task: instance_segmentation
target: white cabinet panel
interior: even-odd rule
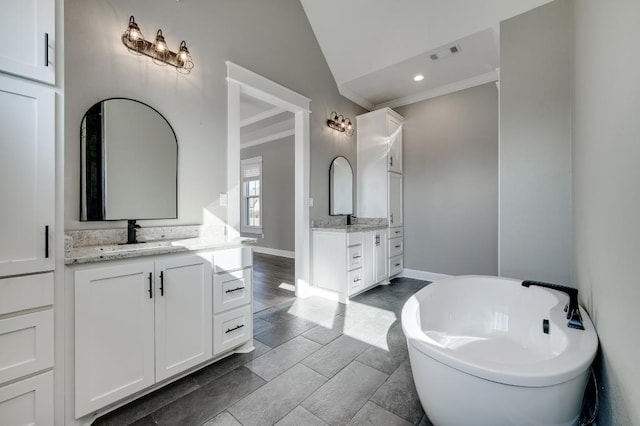
[[[53,425],[54,414],[53,401],[53,372],[47,372],[0,388],[0,425],[23,426],[44,426]]]
[[[213,302],[213,310],[215,314],[247,304],[252,302],[252,270],[248,268],[237,271],[216,275],[214,279]]]
[[[220,273],[244,268],[252,265],[252,247],[243,247],[241,248],[237,248],[225,250],[217,251],[214,254],[215,273]]]
[[[404,256],[401,255],[390,258],[389,259],[389,276],[397,275],[403,271],[403,257]]]
[[[385,230],[374,231],[374,260],[373,258],[374,278],[374,282],[381,282],[387,278],[387,236]]]
[[[0,46],[0,71],[53,84],[55,79],[55,0],[3,0],[0,16],[0,39],[4,41]]]
[[[403,227],[399,226],[401,227],[389,228],[389,238],[394,238],[401,237],[404,235],[403,232]]]
[[[0,315],[7,314],[24,310],[46,306],[53,304],[54,276],[53,272],[48,273],[37,274],[0,279]]]
[[[388,150],[388,171],[402,173],[403,171],[403,164],[402,147],[403,143],[402,134],[402,122],[395,117],[388,115],[387,118],[387,129],[389,135]]]
[[[400,238],[393,238],[389,240],[389,257],[393,257],[399,255],[403,253],[403,240],[400,236]]]
[[[348,270],[351,270],[362,267],[363,253],[362,248],[362,244],[358,244],[353,246],[349,246],[347,249],[347,260]]]
[[[154,384],[154,306],[153,277],[154,261],[137,262],[75,271],[75,416],[80,417]]]
[[[53,366],[53,310],[48,310],[6,318],[0,320],[0,384]]]
[[[55,107],[53,90],[45,88],[10,77],[0,76],[0,149],[0,194],[2,198],[2,206],[0,215],[0,276],[14,275],[53,270],[54,266],[53,238],[54,230],[54,143],[55,131],[54,127]],[[13,42],[13,38],[5,38],[5,40]]]
[[[233,310],[214,316],[213,320],[214,328],[213,339],[214,337],[213,348],[214,356],[250,340],[252,333],[253,322],[252,309],[251,305],[247,305],[240,308]]]
[[[395,227],[403,225],[403,207],[402,202],[403,198],[402,185],[403,178],[401,174],[393,173],[389,172],[388,175],[388,182],[389,192],[388,209],[389,227]]]
[[[193,255],[155,261],[156,286],[155,299],[156,373],[155,380],[159,381],[192,367],[210,358],[212,341],[211,324],[212,307],[211,302],[211,283],[212,279],[210,263],[201,257]]]

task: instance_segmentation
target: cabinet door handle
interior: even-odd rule
[[[161,271],[160,274],[160,292],[161,296],[164,296],[164,278],[163,271]]]
[[[244,327],[244,324],[241,324],[226,330],[224,334],[229,333]]]
[[[394,223],[393,214],[393,212],[390,216],[390,221],[392,225]]]
[[[45,227],[45,258],[49,258],[49,227],[47,224]]]
[[[235,287],[237,288],[225,290],[225,293],[231,293],[237,291],[242,290],[246,287]]]
[[[44,66],[47,67],[49,66],[49,55],[48,50],[49,50],[48,46],[49,42],[49,34],[45,32],[44,35]]]
[[[149,281],[149,286],[148,291],[150,299],[151,298],[153,297],[152,288],[152,274],[150,271],[148,279]]]
[[[390,156],[390,166],[393,166],[393,156]]]

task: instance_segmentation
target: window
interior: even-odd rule
[[[261,186],[262,170],[262,156],[255,157],[241,160],[241,181],[242,187],[241,210],[242,219],[241,226],[241,232],[262,234],[261,198],[262,190]]]

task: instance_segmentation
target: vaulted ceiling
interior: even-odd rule
[[[300,0],[341,94],[368,109],[399,106],[484,83],[497,80],[499,64],[499,22],[551,1],[547,0],[310,0]],[[424,80],[417,82],[413,79],[416,74],[423,74]],[[430,58],[434,53],[440,57],[436,61]],[[449,55],[451,46],[458,52]]]

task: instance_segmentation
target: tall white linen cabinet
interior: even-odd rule
[[[0,219],[0,425],[21,425],[25,424],[52,425],[54,421],[53,380],[54,348],[53,303],[54,298],[55,238],[55,77],[55,0],[4,0],[0,17],[0,66]]]
[[[403,169],[402,140],[403,117],[398,114],[390,108],[385,108],[357,116],[357,206],[356,217],[377,218],[386,217],[388,221],[387,268],[389,279],[403,271]]]

